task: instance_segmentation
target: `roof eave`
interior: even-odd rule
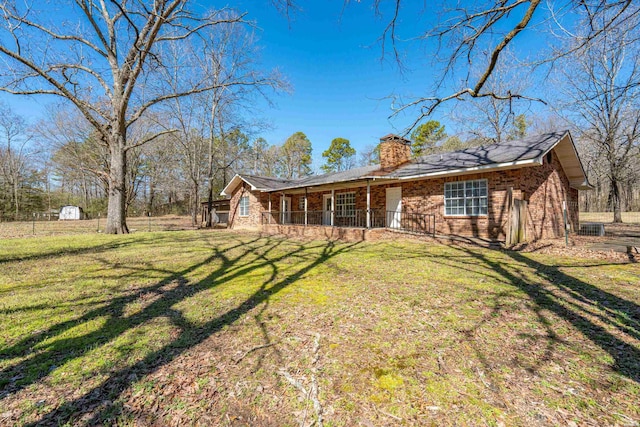
[[[555,144],[543,153],[540,157],[541,160],[552,150],[561,143],[564,138],[568,136],[572,149],[579,166],[582,173],[582,180],[577,184],[570,183],[570,186],[575,189],[582,190],[593,190],[595,187],[588,182],[588,178],[585,170],[579,155],[577,149],[570,132],[566,130],[563,135],[559,138]]]
[[[238,174],[236,174],[227,185],[221,192],[220,195],[224,196],[231,197],[234,189],[240,182],[244,182],[250,185],[252,191],[258,190],[255,186]]]
[[[585,181],[578,183],[570,182],[570,187],[575,189],[578,190],[593,190],[595,187],[587,181],[585,179]]]

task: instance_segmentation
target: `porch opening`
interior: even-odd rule
[[[333,227],[367,229],[367,209],[342,210],[334,211],[324,209],[320,211],[287,211],[286,214],[277,211],[267,212],[262,212],[261,219],[261,225],[288,225],[305,227],[306,226],[324,226],[331,227],[330,221],[333,216]],[[370,228],[384,228],[415,233],[435,235],[435,215],[431,214],[391,211],[387,211],[380,209],[370,209]],[[326,202],[322,205],[327,207]]]

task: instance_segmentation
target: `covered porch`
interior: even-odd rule
[[[265,209],[261,213],[261,226],[314,227],[345,228],[370,230],[375,229],[391,229],[423,234],[435,235],[436,216],[434,214],[405,211],[402,201],[402,190],[400,186],[391,187],[374,185],[368,180],[362,183],[352,183],[348,186],[314,187],[269,193]]]

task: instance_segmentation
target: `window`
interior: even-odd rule
[[[335,195],[336,199],[335,207],[336,211],[336,217],[355,217],[355,192],[350,192],[348,193],[339,193]]]
[[[244,196],[240,198],[239,207],[239,215],[242,216],[248,216],[249,214],[249,196]]]
[[[454,182],[445,183],[445,215],[457,215],[472,216],[487,215],[487,179],[478,180]]]
[[[301,196],[299,199],[299,205],[298,210],[300,211],[304,211],[305,209],[305,196]]]

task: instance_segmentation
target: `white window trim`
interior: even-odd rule
[[[339,218],[354,218],[356,215],[356,192],[342,192],[335,194],[335,216]],[[353,195],[353,203],[345,203],[345,200],[348,195]],[[346,207],[353,205],[352,213],[348,215],[346,213],[345,215]]]
[[[241,196],[240,199],[238,207],[239,211],[239,216],[242,217],[248,217],[250,212],[250,200],[248,195],[244,196]],[[246,212],[245,214],[241,213],[243,212],[243,200],[246,199]]]
[[[443,195],[444,199],[443,208],[443,213],[445,217],[488,217],[489,194],[489,190],[488,181],[485,177],[484,179],[479,179],[460,181],[452,181],[444,183]],[[447,214],[447,208],[446,204],[447,200],[446,192],[448,184],[458,184],[462,183],[465,184],[465,191],[466,189],[466,184],[470,182],[475,182],[477,181],[481,181],[485,183],[486,191],[486,196],[479,196],[485,198],[487,206],[486,205],[487,212],[475,214],[471,213],[466,213],[466,194],[463,195],[465,213],[461,214]]]

